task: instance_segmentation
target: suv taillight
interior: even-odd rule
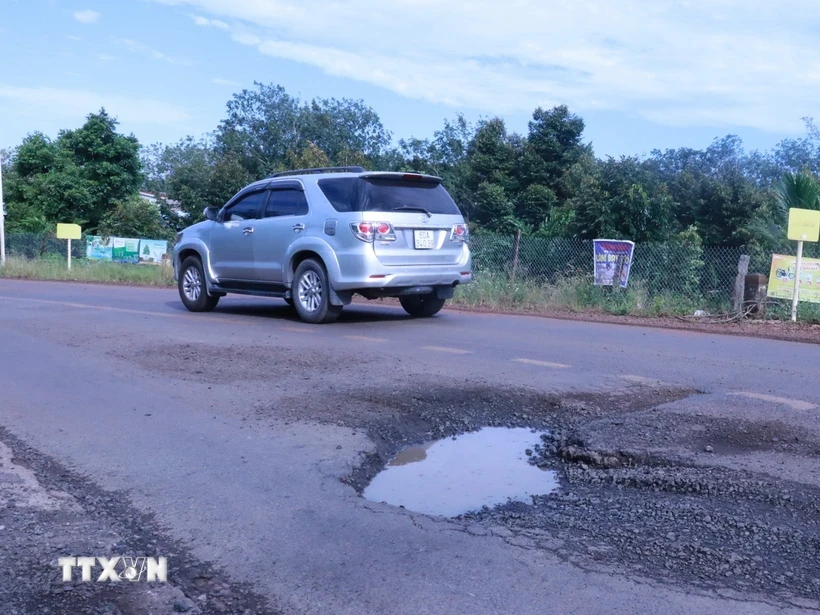
[[[396,236],[392,225],[386,222],[379,222],[361,221],[363,222],[351,223],[351,229],[355,236],[360,240],[365,242],[382,241],[396,241]]]
[[[457,224],[453,226],[451,231],[450,238],[451,241],[462,242],[467,242],[469,238],[469,227],[465,224]]]

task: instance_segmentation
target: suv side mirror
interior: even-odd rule
[[[218,207],[206,207],[203,212],[206,219],[213,221],[217,221],[218,217],[219,209]]]

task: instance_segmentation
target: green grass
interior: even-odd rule
[[[768,320],[774,320],[789,321],[791,318],[791,300],[770,300],[767,304],[764,318]],[[820,323],[820,304],[804,302],[800,302],[798,306],[798,321],[810,323]]]
[[[650,296],[641,282],[630,282],[628,289],[614,289],[594,286],[590,277],[572,277],[561,279],[553,284],[542,284],[527,280],[511,282],[505,274],[479,273],[473,282],[459,289],[453,303],[467,307],[494,309],[513,309],[542,312],[559,311],[581,312],[601,311],[619,315],[652,316],[663,316],[692,314],[695,310],[703,307],[690,298],[670,293]]]
[[[631,281],[626,290],[596,287],[589,276],[568,277],[551,284],[542,284],[529,280],[510,281],[507,275],[479,271],[473,283],[459,288],[450,304],[470,308],[481,308],[501,311],[516,310],[545,313],[556,312],[603,312],[618,315],[658,317],[693,314],[695,310],[705,309],[718,314],[729,306],[716,306],[681,295],[671,293],[650,295],[639,280]],[[124,264],[82,259],[72,260],[72,270],[67,269],[65,258],[53,254],[36,259],[9,257],[5,268],[0,268],[0,278],[86,282],[164,287],[174,286],[171,267],[165,266]],[[790,302],[773,300],[768,307],[765,317],[769,319],[789,320]],[[820,304],[800,303],[799,320],[803,322],[820,322]]]
[[[64,257],[49,255],[36,259],[29,259],[17,257],[8,257],[5,268],[0,268],[0,278],[40,280],[73,281],[152,286],[174,286],[173,273],[170,267],[151,265],[139,265],[79,259],[72,259],[72,269],[69,271]]]

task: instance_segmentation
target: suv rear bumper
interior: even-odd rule
[[[386,291],[419,287],[454,287],[461,284],[466,284],[472,282],[472,266],[470,253],[465,250],[466,256],[460,263],[444,265],[392,266],[382,265],[374,255],[358,254],[338,255],[339,267],[338,275],[332,276],[331,282],[336,291],[356,291],[365,289],[376,290],[382,289]]]

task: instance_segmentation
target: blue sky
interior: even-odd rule
[[[511,131],[525,132],[533,108],[566,103],[588,123],[585,136],[599,155],[644,154],[655,148],[704,147],[717,137],[737,133],[749,149],[767,148],[786,137],[804,134],[802,116],[815,116],[820,90],[820,3],[809,0],[394,0],[0,0],[0,149],[16,145],[27,133],[38,130],[54,136],[60,128],[80,126],[85,115],[103,106],[121,121],[121,130],[134,133],[142,143],[173,142],[188,134],[199,136],[218,125],[231,94],[258,81],[279,84],[299,98],[326,97],[362,99],[375,109],[394,137],[427,136],[460,111],[471,121],[483,116],[501,115]]]

